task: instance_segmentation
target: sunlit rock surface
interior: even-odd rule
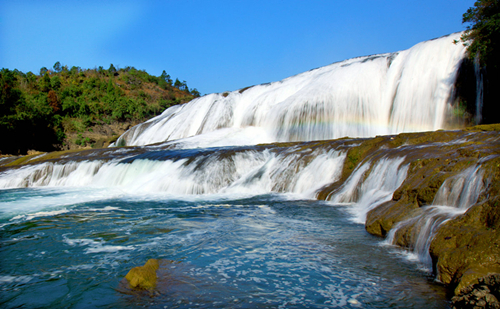
[[[132,268],[127,274],[125,278],[128,280],[129,284],[132,288],[141,289],[151,289],[156,287],[157,281],[157,277],[156,272],[159,267],[159,261],[155,259],[151,259],[146,262],[144,266],[140,266]]]

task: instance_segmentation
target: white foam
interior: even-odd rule
[[[364,224],[366,220],[367,213],[372,209],[391,199],[395,190],[402,184],[406,177],[409,164],[403,164],[405,157],[399,157],[397,158],[384,158],[373,162],[369,161],[359,166],[350,176],[340,189],[329,197],[330,201],[336,204],[350,206],[345,209],[353,215],[352,219],[354,222]],[[371,169],[370,174],[365,178],[365,174]]]
[[[280,193],[293,194],[302,198],[313,199],[319,189],[325,185],[335,181],[340,177],[345,154],[338,151],[320,149],[304,151],[297,148],[279,152],[268,150],[259,151],[249,150],[226,154],[224,149],[195,156],[189,159],[169,159],[164,161],[139,159],[126,163],[116,160],[106,162],[94,161],[55,163],[45,163],[18,169],[14,169],[0,175],[0,186],[11,187],[73,187],[73,201],[78,200],[84,202],[105,198],[136,196],[152,198],[156,195],[168,194],[172,196],[199,195],[215,195],[219,194],[231,196],[254,196],[259,194]],[[48,207],[67,204],[70,196],[58,194],[42,199],[40,203],[32,203],[33,198],[21,198],[4,204],[0,202],[0,211],[11,212],[18,208],[21,213],[44,210]]]
[[[396,53],[375,55],[350,59],[290,77],[281,81],[221,94],[209,94],[182,105],[171,107],[158,116],[129,130],[117,140],[116,145],[144,145],[161,142],[171,142],[182,148],[206,147],[218,145],[242,145],[283,141],[297,141],[331,139],[345,137],[367,137],[407,132],[436,130],[445,127],[445,116],[450,107],[449,102],[459,64],[465,55],[465,47],[460,44],[453,44],[453,40],[459,40],[461,33],[456,33],[445,37],[420,43],[407,50]]]
[[[74,206],[82,203],[110,199],[120,197],[124,195],[123,191],[115,189],[108,189],[83,187],[79,188],[72,187],[68,188],[60,187],[46,187],[42,188],[31,188],[30,190],[20,191],[14,194],[15,198],[0,201],[0,216],[12,220],[31,220],[34,218],[42,216],[52,216],[65,213],[70,212]],[[110,207],[106,210],[112,210]]]
[[[30,282],[33,278],[34,277],[28,276],[15,276],[7,275],[4,275],[0,276],[0,284],[8,284],[12,283],[23,284]]]
[[[35,218],[42,217],[54,216],[70,212],[69,210],[65,209],[60,209],[62,210],[47,211],[43,211],[25,215],[19,215],[12,218],[11,221],[14,220],[21,220],[19,219],[28,220],[26,221],[31,220]]]
[[[67,235],[63,235],[63,241],[70,246],[74,247],[75,246],[88,247],[83,251],[87,254],[104,253],[102,252],[111,253],[127,250],[134,250],[136,246],[119,246],[107,245],[105,241],[101,240],[102,241],[98,241],[91,239],[72,239],[68,238]]]

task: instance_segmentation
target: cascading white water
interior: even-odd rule
[[[235,145],[247,145],[280,141],[297,141],[331,139],[347,136],[354,137],[366,137],[404,132],[435,130],[445,127],[444,119],[459,65],[465,54],[465,48],[460,44],[453,44],[460,36],[460,32],[437,39],[420,43],[407,50],[395,53],[354,58],[303,73],[280,81],[222,94],[210,94],[185,104],[167,109],[163,114],[133,128],[119,138],[115,145],[143,145],[168,141],[181,148]]]
[[[363,224],[365,223],[367,213],[372,209],[391,199],[395,190],[401,185],[406,177],[408,169],[408,164],[403,164],[405,157],[397,158],[384,158],[373,163],[369,161],[358,167],[344,184],[341,189],[330,196],[328,199],[336,204],[350,203],[351,205],[347,210],[352,213],[354,221]],[[365,175],[371,168],[370,174],[364,179]]]
[[[223,150],[188,158],[158,160],[146,159],[125,159],[105,162],[98,160],[93,161],[57,163],[46,163],[13,169],[0,174],[0,188],[37,187],[79,187],[88,186],[102,188],[117,188],[136,193],[166,193],[178,195],[228,193],[246,194],[264,194],[274,192],[299,194],[307,198],[314,198],[317,190],[326,185],[339,179],[342,170],[345,154],[339,151],[318,149],[313,151],[309,150],[292,149],[276,153],[267,150],[261,151],[249,150],[232,153],[228,153]],[[173,150],[166,153],[177,152]]]
[[[432,204],[421,209],[421,213],[414,217],[404,221],[400,222],[388,233],[386,242],[392,245],[395,241],[395,236],[400,229],[407,226],[412,226],[414,238],[411,249],[421,263],[430,270],[432,266],[432,262],[429,253],[430,244],[436,232],[441,224],[457,216],[466,212],[471,206],[475,204],[483,188],[483,173],[478,165],[467,169],[455,176],[447,179],[441,186],[436,195]]]

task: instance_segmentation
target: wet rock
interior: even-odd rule
[[[418,205],[415,203],[411,203],[406,199],[398,201],[391,201],[387,202],[372,210],[368,212],[367,217],[365,224],[366,230],[371,234],[376,235],[381,237],[385,237],[387,233],[391,230],[395,223],[401,221],[414,211],[416,209],[418,209]]]
[[[417,211],[420,207],[430,205],[433,201],[440,187],[446,179],[455,175],[477,161],[466,157],[459,157],[453,147],[444,148],[444,147],[429,148],[424,151],[419,150],[408,153],[407,160],[410,165],[407,177],[401,186],[394,192],[392,200],[377,207],[368,212],[365,227],[368,232],[375,235],[383,237],[393,228],[396,223],[416,216],[420,213]],[[400,245],[407,247],[405,240],[401,239]],[[400,238],[408,238],[408,235],[404,235],[400,233]],[[406,230],[409,233],[411,229]]]
[[[432,240],[430,251],[439,280],[455,288],[455,295],[461,295],[467,287],[477,283],[482,278],[495,273],[500,274],[500,160],[498,157],[482,165],[485,171],[485,189],[478,199],[478,203],[470,208],[466,213],[451,220],[442,225]]]
[[[452,300],[452,308],[500,308],[500,274],[493,274],[480,278],[476,284],[470,285],[463,289],[460,294],[453,297]]]
[[[479,165],[484,173],[482,186],[483,190],[475,203],[465,213],[442,223],[432,237],[429,251],[437,279],[452,288],[455,294],[454,303],[457,308],[498,308],[498,286],[484,285],[484,279],[500,275],[500,147],[498,133],[490,134],[485,132],[499,131],[500,125],[481,126],[470,129],[469,132],[481,132],[485,134],[456,136],[451,139],[452,134],[443,132],[434,132],[428,135],[409,134],[407,143],[418,146],[406,155],[406,161],[410,164],[407,177],[401,186],[395,192],[391,201],[382,204],[368,213],[365,227],[369,233],[383,237],[400,222],[404,221],[404,225],[399,224],[393,239],[395,244],[413,250],[421,228],[417,220],[426,206],[432,205],[438,191],[445,181],[469,167]],[[470,287],[481,283],[488,288],[475,288],[473,293]],[[423,147],[418,147],[420,140],[428,144]],[[441,133],[446,134],[441,137],[446,143],[439,142]],[[405,136],[401,134],[395,138],[401,139]]]
[[[484,210],[484,205],[479,205],[472,208],[464,215],[446,222],[438,231],[431,243],[430,252],[439,280],[452,286],[456,286],[455,290],[455,294],[461,293],[462,289],[467,286],[476,282],[480,278],[491,272],[495,272],[500,273],[500,230],[488,228],[481,223],[481,214]]]
[[[146,262],[144,266],[139,266],[131,269],[125,277],[129,283],[132,288],[139,289],[143,289],[147,290],[155,288],[157,283],[157,277],[156,272],[159,267],[159,263],[157,259],[151,259]]]

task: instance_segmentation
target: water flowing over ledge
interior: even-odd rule
[[[483,193],[483,177],[484,171],[480,170],[480,166],[472,166],[460,172],[456,176],[452,176],[446,179],[440,187],[431,205],[422,207],[415,216],[400,222],[392,229],[387,236],[387,244],[397,244],[397,239],[410,230],[411,234],[410,247],[419,260],[429,269],[432,269],[432,261],[429,252],[430,246],[436,232],[443,223],[465,213],[470,207],[477,203],[480,194]]]
[[[352,221],[364,224],[367,232],[388,238],[387,242],[406,248],[415,254],[423,265],[434,272],[437,279],[457,289],[456,294],[492,272],[500,260],[499,243],[500,214],[497,206],[500,201],[500,137],[498,129],[480,126],[471,130],[408,133],[371,138],[270,144],[266,145],[189,149],[176,149],[173,145],[113,148],[5,159],[0,162],[0,187],[5,188],[43,187],[91,188],[96,195],[77,194],[74,198],[83,202],[125,194],[143,199],[156,195],[218,197],[254,196],[272,193],[286,194],[289,199],[322,199],[336,207],[341,207],[350,213]],[[53,209],[53,205],[64,205],[63,201],[55,198],[36,206],[29,196],[22,200],[0,202],[1,217],[13,220],[64,213],[65,209]],[[466,248],[467,252],[459,264],[453,257],[452,252]],[[469,238],[481,233],[482,242],[477,245]],[[459,227],[464,220],[468,222],[469,229],[465,231]],[[60,197],[67,201],[68,195]]]
[[[296,141],[306,141],[341,138],[345,136],[354,137],[369,137],[406,132],[428,131],[445,128],[447,117],[450,113],[453,90],[459,66],[465,55],[465,48],[460,44],[452,44],[461,37],[459,32],[448,36],[420,43],[409,49],[399,52],[354,58],[309,71],[277,82],[255,86],[221,94],[209,94],[185,104],[169,108],[163,114],[129,130],[116,141],[115,145],[144,145],[162,142],[168,142],[179,148],[206,147]]]
[[[116,188],[138,194],[143,193],[163,193],[175,195],[218,194],[246,194],[287,193],[298,194],[306,198],[314,198],[316,191],[340,177],[346,153],[325,147],[310,149],[271,147],[242,147],[238,149],[213,148],[202,151],[164,150],[157,150],[150,152],[143,152],[138,148],[139,155],[130,153],[124,157],[119,157],[106,161],[101,160],[99,155],[94,154],[95,160],[90,160],[59,162],[46,162],[34,165],[29,165],[6,171],[0,175],[0,188],[39,187],[77,187]],[[323,171],[318,175],[317,170]]]

